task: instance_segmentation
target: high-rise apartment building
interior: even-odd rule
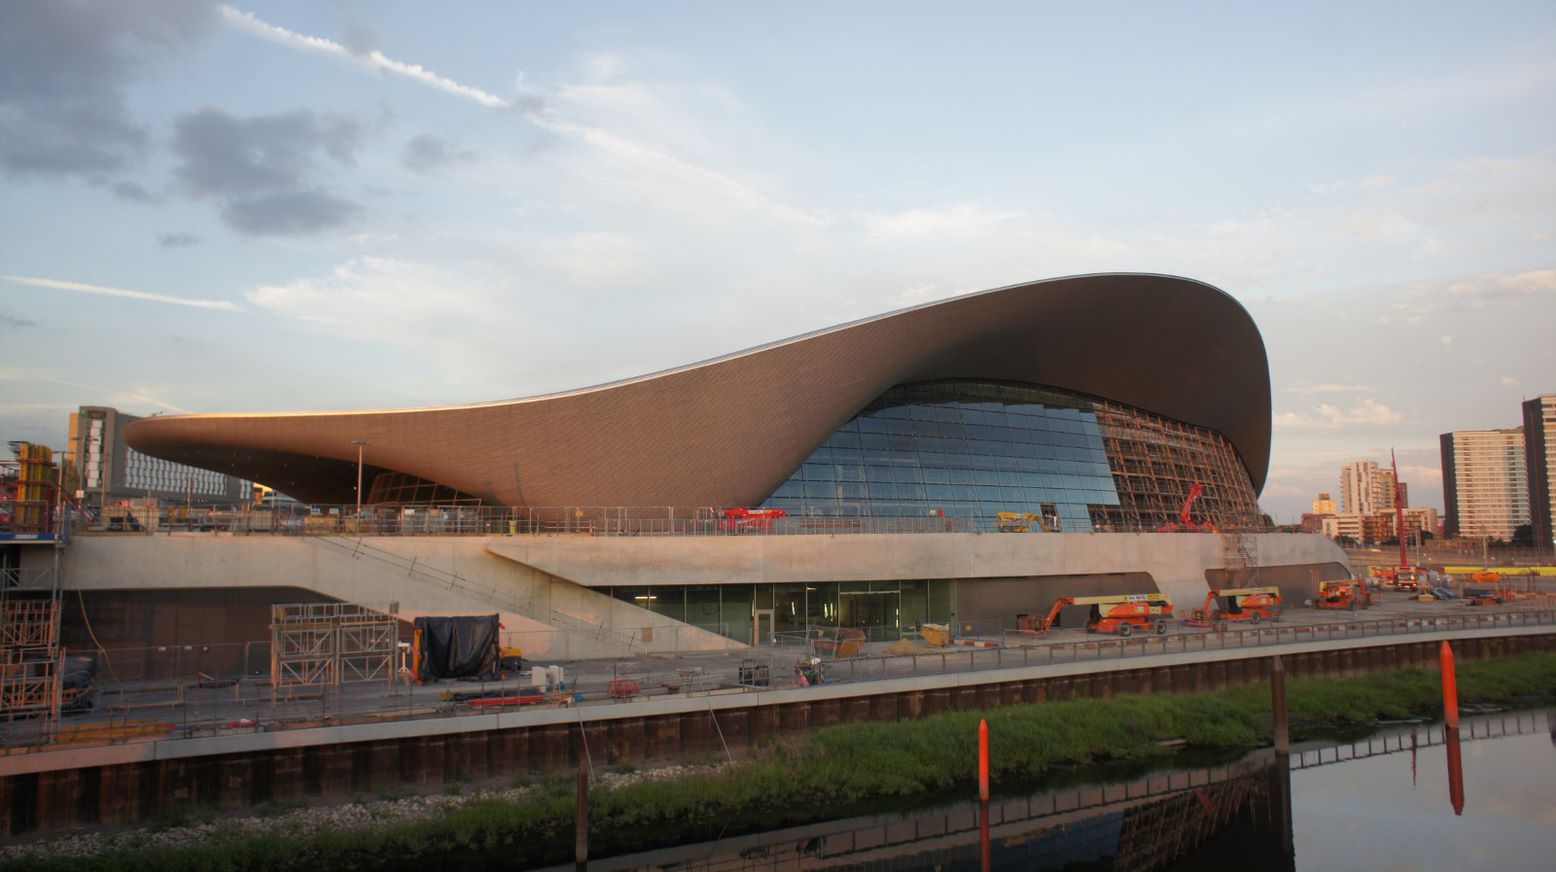
[[[1340,513],[1371,514],[1378,508],[1375,502],[1376,486],[1379,470],[1378,464],[1372,461],[1358,460],[1342,466],[1340,476]]]
[[[1535,545],[1543,549],[1556,547],[1556,477],[1556,420],[1556,394],[1547,394],[1523,402],[1525,452],[1530,520],[1533,530]]]
[[[1440,435],[1445,503],[1445,533],[1450,536],[1481,537],[1510,540],[1517,526],[1530,523],[1529,488],[1526,470],[1525,441],[1522,428],[1478,431],[1457,431]]]
[[[1330,515],[1337,514],[1339,510],[1337,503],[1328,492],[1320,492],[1312,504],[1312,513],[1318,515]]]
[[[1340,501],[1337,513],[1372,514],[1376,512],[1395,509],[1395,475],[1392,469],[1382,468],[1375,461],[1357,460],[1342,466],[1340,477]],[[1401,483],[1399,489],[1401,504],[1408,506],[1406,485]]]

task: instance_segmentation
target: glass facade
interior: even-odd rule
[[[667,585],[610,588],[611,596],[657,613],[744,642],[750,642],[755,615],[762,614],[762,635],[814,638],[837,628],[863,629],[869,641],[894,641],[923,622],[951,623],[956,621],[955,581],[938,579],[863,582],[822,582],[775,584]]]
[[[1021,528],[1068,531],[1151,529],[1174,520],[1194,482],[1206,485],[1193,517],[1227,527],[1254,526],[1260,518],[1251,482],[1227,439],[1216,433],[1108,401],[1042,386],[954,379],[893,387],[834,433],[768,498],[763,507],[783,508],[792,516],[950,517],[971,519],[970,529],[1011,529],[1011,514],[1031,520]]]

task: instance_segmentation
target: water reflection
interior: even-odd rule
[[[1445,728],[1445,740],[1447,760],[1447,773],[1449,788],[1449,799],[1456,816],[1462,816],[1465,804],[1461,747],[1458,728]]]
[[[1462,736],[1425,724],[1382,733],[1358,742],[1298,748],[1286,759],[1265,750],[1225,766],[1154,772],[1131,780],[1091,784],[897,814],[865,816],[591,861],[591,870],[767,870],[1050,869],[1147,870],[1395,868],[1548,868],[1536,858],[1550,857],[1556,814],[1556,754],[1528,754],[1531,740],[1542,747],[1555,719],[1543,713],[1465,718]],[[1471,779],[1483,811],[1465,810],[1465,774]],[[1446,749],[1443,757],[1415,752],[1439,743]],[[1442,805],[1446,793],[1454,814]]]

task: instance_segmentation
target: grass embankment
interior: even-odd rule
[[[1191,748],[1236,750],[1266,744],[1272,735],[1268,685],[1257,685],[1215,693],[1146,695],[1010,706],[979,712],[949,712],[914,721],[857,723],[823,729],[765,749],[734,766],[673,781],[643,781],[591,793],[591,842],[596,851],[629,845],[685,841],[746,825],[767,828],[856,811],[862,803],[887,804],[940,793],[973,779],[977,720],[988,718],[995,780],[1029,783],[1063,768],[1107,761],[1167,758],[1177,752],[1161,742],[1183,738]],[[570,857],[574,810],[571,778],[551,777],[533,799],[522,802],[474,801],[445,816],[375,831],[330,832],[299,840],[273,836],[215,839],[198,846],[172,848],[147,845],[83,860],[37,859],[25,865],[43,869],[121,868],[204,869],[368,868],[503,857],[507,863],[558,862]],[[1440,715],[1440,689],[1435,671],[1406,670],[1345,679],[1300,679],[1287,682],[1294,737],[1387,719]],[[1459,664],[1459,688],[1462,702],[1526,706],[1556,703],[1556,654]]]

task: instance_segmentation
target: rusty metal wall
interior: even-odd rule
[[[155,818],[165,810],[192,805],[234,808],[270,801],[325,800],[384,790],[435,790],[445,784],[511,779],[515,774],[560,771],[578,766],[582,737],[594,767],[670,760],[722,751],[726,741],[735,753],[775,737],[853,721],[914,719],[941,712],[1080,698],[1108,698],[1121,693],[1203,692],[1268,680],[1270,657],[1250,657],[1203,664],[1188,664],[759,706],[721,711],[698,711],[648,717],[629,715],[606,721],[509,729],[66,769],[0,778],[0,833],[52,832],[79,826],[122,824]],[[1282,655],[1288,676],[1343,676],[1410,667],[1436,667],[1439,642],[1422,641],[1347,650],[1319,651]],[[1488,659],[1556,649],[1556,634],[1459,639],[1454,644],[1459,659]]]

